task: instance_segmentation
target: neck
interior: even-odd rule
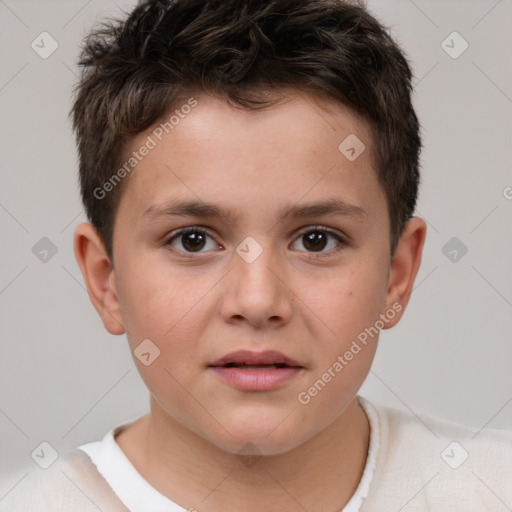
[[[365,414],[355,398],[337,419],[316,435],[299,446],[283,454],[242,459],[236,454],[228,453],[187,429],[164,412],[153,399],[151,405],[151,413],[124,430],[116,437],[116,441],[140,474],[159,492],[184,508],[204,512],[243,510],[247,512],[319,510],[332,512],[341,510],[350,499],[357,487],[364,469],[369,445],[369,424]]]

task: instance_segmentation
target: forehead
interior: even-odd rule
[[[179,103],[156,124],[133,140],[128,153],[135,152],[151,138],[153,147],[140,162],[130,178],[126,193],[132,207],[142,215],[147,209],[166,202],[174,190],[174,197],[183,196],[201,202],[216,198],[232,202],[236,207],[252,199],[251,191],[259,195],[260,205],[288,198],[290,203],[297,202],[307,194],[310,200],[316,195],[334,188],[342,175],[344,193],[375,185],[376,179],[372,154],[372,143],[368,124],[343,104],[289,89],[283,89],[283,100],[276,105],[258,110],[246,110],[232,106],[222,99],[202,93],[195,94]],[[351,203],[357,203],[357,197],[352,193]]]
[[[175,136],[175,143],[187,143],[193,138],[198,140],[202,138],[204,143],[228,136],[231,141],[247,140],[247,135],[257,135],[257,139],[252,139],[253,144],[259,141],[269,147],[280,147],[283,143],[303,141],[304,145],[296,148],[297,151],[319,148],[333,145],[337,147],[341,137],[352,134],[364,139],[367,151],[372,153],[372,143],[368,123],[352,109],[340,102],[295,89],[283,87],[265,94],[264,99],[279,99],[276,104],[257,109],[249,109],[236,104],[230,104],[224,99],[201,92],[183,98],[174,105],[170,113],[163,117],[163,122],[157,123],[156,128],[163,125],[165,132],[166,120],[176,123],[168,133]],[[192,97],[197,105],[193,109],[186,108]],[[229,149],[236,152],[234,142]],[[147,132],[154,131],[154,127]]]

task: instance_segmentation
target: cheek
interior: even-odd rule
[[[153,339],[160,345],[164,346],[175,340],[189,337],[200,328],[201,321],[206,303],[205,299],[216,280],[208,278],[207,274],[201,274],[192,272],[188,269],[175,268],[170,271],[170,265],[155,264],[145,265],[140,262],[132,265],[124,274],[125,278],[121,282],[119,297],[122,309],[122,313],[128,333],[128,338],[134,341],[141,337]]]
[[[366,273],[353,272],[349,275],[331,279],[321,292],[309,296],[307,304],[313,311],[317,312],[315,323],[323,325],[316,338],[318,344],[316,363],[307,388],[302,389],[302,399],[317,411],[315,415],[322,418],[326,425],[335,419],[350,400],[356,394],[369,372],[377,349],[378,333],[373,327],[381,312],[384,297],[375,283],[376,275],[365,267]]]
[[[168,277],[156,279],[153,273],[144,278],[132,279],[123,290],[125,292],[123,316],[128,330],[127,336],[132,353],[139,372],[147,387],[164,408],[171,410],[183,408],[185,411],[190,405],[190,397],[182,386],[190,380],[190,376],[196,373],[198,365],[207,363],[200,358],[204,349],[201,345],[202,335],[213,312],[214,305],[208,299],[208,292],[213,286],[205,276],[195,279],[184,272]],[[158,355],[151,364],[146,366],[137,356],[141,342],[148,339],[158,348],[153,348]]]
[[[384,268],[362,261],[357,265],[352,265],[350,269],[342,269],[326,278],[317,286],[310,288],[311,292],[305,295],[304,301],[310,309],[314,312],[330,334],[329,339],[336,337],[337,346],[345,344],[367,327],[374,324],[382,310],[385,301],[386,281]]]
[[[145,302],[133,299],[126,311],[129,318],[128,323],[130,330],[127,336],[134,360],[141,377],[155,399],[159,401],[160,406],[168,410],[186,410],[190,408],[190,396],[183,386],[197,370],[198,365],[202,364],[201,353],[201,335],[209,312],[204,309],[208,305],[194,294],[184,294],[162,293],[161,289],[158,296],[152,286],[145,289],[141,296],[146,298]],[[157,356],[147,365],[137,354],[144,353],[137,347],[143,347],[142,340],[151,340],[148,351]]]

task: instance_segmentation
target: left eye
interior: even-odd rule
[[[301,242],[306,251],[311,252],[327,252],[332,249],[336,249],[338,246],[343,244],[343,239],[336,233],[323,229],[314,229],[302,233],[295,243]]]

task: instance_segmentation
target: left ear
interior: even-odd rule
[[[397,314],[387,321],[384,328],[390,328],[397,324],[404,312],[409,300],[417,273],[420,267],[422,252],[426,236],[426,224],[424,220],[418,217],[413,217],[406,225],[398,243],[392,258],[386,297],[386,310],[393,309]]]

